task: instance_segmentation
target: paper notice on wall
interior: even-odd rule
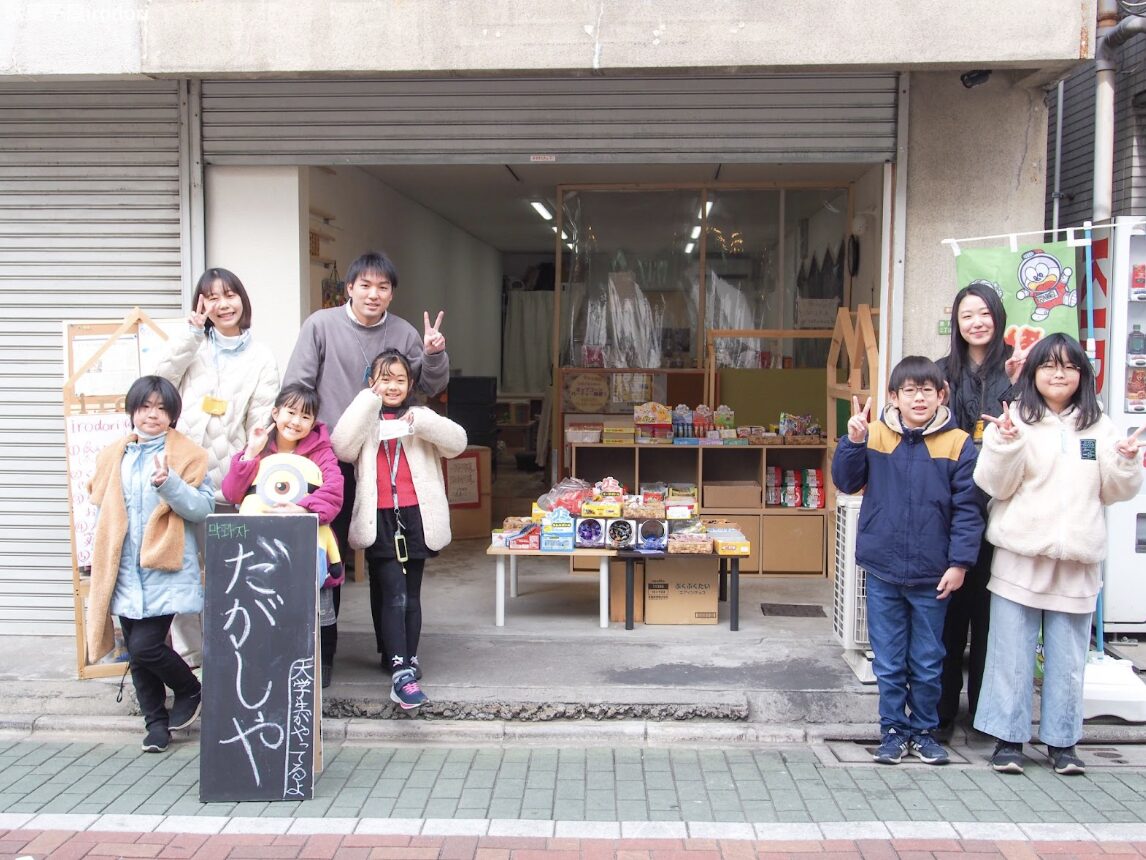
[[[839,298],[809,298],[797,297],[796,302],[796,320],[795,325],[797,329],[834,329],[839,303]]]
[[[444,461],[444,474],[446,485],[446,492],[448,504],[453,507],[476,507],[481,505],[480,464],[478,451],[468,451],[455,458]]]
[[[140,375],[139,345],[136,335],[125,334],[113,341],[86,372],[76,380],[75,394],[92,396],[107,395],[122,395]],[[77,335],[72,341],[72,368],[78,371],[107,341],[107,335]]]
[[[73,517],[73,537],[77,568],[90,567],[97,510],[90,500],[87,486],[93,475],[97,455],[105,447],[130,432],[130,425],[126,414],[117,413],[66,416],[65,421],[69,488]]]

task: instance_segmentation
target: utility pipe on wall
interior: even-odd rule
[[[1095,54],[1096,76],[1095,131],[1092,220],[1095,224],[1110,222],[1112,215],[1114,144],[1114,105],[1116,62],[1118,49],[1136,35],[1146,32],[1146,18],[1134,15],[1118,21],[1118,8],[1116,0],[1098,0],[1097,41]]]

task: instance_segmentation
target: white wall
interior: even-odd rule
[[[295,167],[244,167],[208,166],[205,171],[206,232],[206,266],[228,268],[240,278],[248,292],[253,309],[252,335],[272,347],[282,372],[284,368],[309,305],[303,275],[308,265],[306,194],[308,172]]]
[[[336,241],[323,243],[323,255],[336,258],[343,279],[352,260],[367,250],[384,250],[396,264],[400,283],[391,307],[394,312],[422,330],[424,312],[429,311],[432,320],[440,309],[446,311],[443,323],[452,370],[469,375],[498,375],[500,369],[502,264],[500,252],[400,194],[361,169],[353,167],[309,168],[309,205],[335,216],[332,233]],[[326,272],[319,266],[309,267],[314,286],[309,291],[317,308],[316,286]]]

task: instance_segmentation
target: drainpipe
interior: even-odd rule
[[[1146,17],[1130,16],[1118,21],[1117,0],[1098,0],[1097,39],[1095,55],[1096,79],[1095,133],[1092,219],[1094,223],[1106,223],[1112,218],[1114,141],[1114,99],[1117,50],[1135,36],[1146,32]]]

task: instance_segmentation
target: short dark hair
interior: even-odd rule
[[[396,267],[386,253],[379,251],[372,251],[363,254],[353,261],[348,269],[346,279],[346,287],[351,286],[361,275],[372,274],[384,275],[390,283],[393,291],[398,289],[398,275]]]
[[[935,386],[937,390],[943,389],[945,380],[942,372],[934,361],[924,356],[913,355],[904,357],[892,370],[888,386],[889,392],[896,392],[906,384],[910,382],[921,386],[929,383]]]
[[[249,297],[240,279],[232,272],[224,268],[210,268],[205,271],[198,280],[191,302],[192,311],[197,307],[199,295],[207,298],[216,281],[221,282],[224,293],[232,292],[240,297],[243,309],[238,324],[241,331],[245,331],[250,328],[252,319],[252,308]],[[210,330],[214,325],[208,317],[205,323],[205,329]]]
[[[301,382],[293,382],[285,385],[281,388],[274,402],[274,408],[281,408],[287,406],[296,406],[301,411],[317,417],[320,407],[320,396],[315,389]]]
[[[1097,399],[1094,373],[1088,357],[1076,339],[1063,333],[1053,333],[1037,341],[1027,354],[1021,373],[1015,384],[1015,398],[1018,402],[1020,418],[1029,424],[1042,420],[1047,410],[1047,405],[1036,385],[1036,374],[1039,366],[1048,363],[1059,365],[1073,364],[1079,368],[1080,375],[1078,388],[1071,403],[1077,410],[1075,425],[1077,430],[1084,430],[1096,423],[1101,416],[1101,408]]]
[[[158,394],[172,426],[177,423],[181,413],[182,399],[176,387],[165,378],[154,375],[148,375],[139,378],[132,383],[125,397],[125,411],[133,427],[134,412],[143,407],[152,394]]]

